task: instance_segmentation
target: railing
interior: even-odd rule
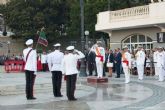
[[[145,17],[149,15],[149,5],[144,5],[146,6],[140,6],[132,8],[125,9],[116,11],[111,11],[110,14],[110,21],[115,21],[124,20],[132,18],[138,18]]]

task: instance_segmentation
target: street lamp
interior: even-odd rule
[[[84,39],[84,0],[80,0],[80,11],[81,21],[80,25],[81,23],[81,43],[82,51],[85,52],[85,47],[84,49],[85,45],[84,42],[85,44]],[[80,75],[78,76],[85,77],[87,76],[86,69],[85,58],[81,59],[80,73]]]
[[[7,55],[9,58],[10,52],[10,46],[11,42],[9,41],[7,41],[8,51]]]
[[[88,49],[88,41],[89,31],[87,30],[85,31],[86,41],[86,49]]]

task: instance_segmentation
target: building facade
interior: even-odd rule
[[[0,0],[0,4],[5,4],[10,0]]]
[[[22,54],[22,51],[24,47],[24,44],[22,39],[13,39],[9,36],[13,34],[8,28],[6,31],[7,31],[7,35],[5,37],[3,34],[4,30],[5,32],[5,27],[4,22],[3,13],[2,15],[0,11],[0,56],[3,55],[7,55],[11,56],[14,55],[18,55]],[[5,4],[10,0],[0,0],[0,4]]]
[[[109,34],[110,40],[110,46],[112,49],[117,48],[122,48],[122,47],[127,45],[131,51],[135,49],[139,46],[137,45],[141,45],[145,48],[144,49],[148,50],[158,46],[162,46],[165,47],[165,14],[163,10],[165,10],[165,0],[160,0],[156,2],[153,1],[148,5],[141,6],[130,8],[114,11],[110,11],[100,12],[97,16],[97,23],[95,26],[96,31],[99,31],[104,32]]]

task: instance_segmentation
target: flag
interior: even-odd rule
[[[48,46],[48,42],[46,38],[45,32],[43,31],[42,30],[39,34],[38,43],[45,46]]]

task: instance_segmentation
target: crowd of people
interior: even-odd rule
[[[12,54],[14,55],[0,55],[0,65],[4,65],[4,62],[8,60],[10,60],[11,62],[11,60],[15,61],[19,60],[23,60],[23,58],[22,54],[18,55]]]
[[[125,82],[126,84],[130,82],[131,78],[130,77],[131,74],[138,75],[138,80],[143,80],[143,78],[144,74],[149,75],[154,75],[158,76],[159,81],[164,81],[165,73],[165,52],[164,48],[161,47],[150,50],[145,51],[143,47],[139,45],[136,51],[130,52],[130,51],[126,45],[122,49],[118,48],[114,50],[109,49],[105,49],[102,45],[102,42],[98,42],[86,51],[86,53],[82,53],[81,51],[76,50],[74,46],[69,46],[67,47],[65,52],[62,52],[60,48],[61,44],[58,43],[54,45],[54,49],[53,51],[49,51],[49,53],[44,52],[40,55],[39,53],[37,56],[37,52],[33,47],[33,40],[31,39],[26,42],[27,47],[23,52],[23,58],[25,62],[26,89],[26,96],[27,100],[32,100],[36,99],[33,95],[33,87],[35,80],[36,75],[38,66],[40,60],[40,65],[42,65],[42,71],[46,71],[48,70],[52,73],[52,77],[53,91],[54,97],[62,97],[61,88],[62,77],[64,73],[67,89],[66,94],[68,98],[68,100],[73,101],[77,100],[74,95],[76,86],[77,75],[79,72],[79,68],[80,70],[81,63],[80,63],[82,58],[87,59],[81,61],[85,61],[86,69],[88,71],[88,75],[90,76],[94,75],[98,78],[102,78],[102,77],[106,76],[106,72],[108,72],[108,77],[112,77],[112,76],[116,71],[116,78],[120,78],[121,74],[123,73],[125,77]]]
[[[131,56],[131,61],[128,63],[132,64],[130,66],[130,73],[134,75],[138,75],[140,73],[141,75],[145,74],[147,76],[151,75],[154,76],[154,75],[158,76],[158,72],[157,67],[160,67],[159,62],[160,54],[164,53],[162,56],[164,57],[165,54],[165,49],[161,47],[152,49],[153,50],[144,50],[142,46],[139,46],[138,49],[132,52],[131,53],[129,49],[128,52]],[[122,59],[124,51],[124,47],[123,49],[117,48],[118,49],[110,50],[112,49],[107,49],[105,52],[105,56],[104,69],[103,74],[105,77],[105,72],[106,70],[109,74],[107,75],[110,77],[112,77],[112,73],[116,72],[117,75],[116,78],[120,78],[120,74],[124,73],[123,72]],[[88,69],[90,77],[92,75],[94,70],[96,74],[94,75],[97,75],[96,66],[95,58],[96,56],[94,51],[89,51],[86,56],[87,60]],[[161,67],[163,67],[165,62],[165,59],[160,60],[162,61]],[[142,79],[144,78],[140,78],[138,79]],[[142,66],[141,67],[141,68],[138,67]],[[89,50],[91,50],[90,48]],[[139,52],[140,50],[140,54]],[[164,60],[164,64],[163,62]],[[144,71],[141,71],[142,70]]]

